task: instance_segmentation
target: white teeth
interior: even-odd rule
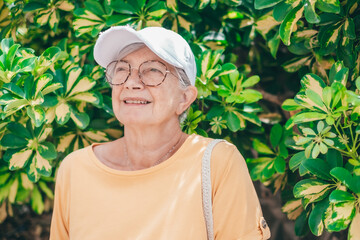
[[[125,100],[125,103],[132,104],[147,104],[148,102],[147,101],[135,100]]]

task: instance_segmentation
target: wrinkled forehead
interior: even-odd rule
[[[119,54],[118,60],[126,61],[132,65],[136,65],[138,66],[145,61],[154,60],[158,61],[162,63],[170,70],[174,70],[175,68],[174,66],[165,61],[157,55],[149,48],[144,44],[132,44],[128,47],[124,48]]]

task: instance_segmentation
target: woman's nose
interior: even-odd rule
[[[140,89],[144,88],[144,85],[141,80],[140,77],[138,69],[131,69],[130,74],[127,80],[124,84],[125,89],[126,88],[133,89]]]

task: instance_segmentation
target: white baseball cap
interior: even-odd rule
[[[192,85],[195,85],[196,73],[196,64],[194,55],[189,45],[183,37],[173,31],[160,27],[148,27],[137,31],[129,26],[114,26],[104,32],[100,33],[99,37],[96,42],[94,49],[94,58],[99,65],[106,68],[110,62],[117,60],[120,51],[125,47],[133,43],[143,43],[159,57],[168,63],[176,67],[184,70]]]

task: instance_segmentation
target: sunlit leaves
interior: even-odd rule
[[[73,10],[75,6],[70,1],[66,0],[51,1],[47,5],[42,2],[34,0],[32,0],[27,3],[24,8],[24,11],[36,11],[35,18],[35,22],[40,26],[44,26],[42,25],[48,24],[53,31],[56,32],[61,18],[59,10],[64,11],[69,11]]]
[[[98,105],[102,105],[102,99],[101,95],[95,92],[89,92],[96,84],[95,80],[88,76],[81,76],[82,69],[78,68],[73,68],[66,74],[64,70],[60,69],[56,71],[55,78],[57,82],[64,86],[64,87],[55,92],[57,97],[56,98],[56,104],[49,109],[52,114],[48,116],[47,122],[51,122],[54,116],[57,123],[63,125],[68,122],[71,117],[74,122],[79,128],[84,129],[89,125],[89,119],[88,115],[75,105],[78,102],[86,102]]]
[[[88,33],[92,36],[94,37],[106,26],[105,21],[106,21],[102,15],[106,15],[104,7],[97,1],[91,0],[89,0],[85,2],[85,7],[87,8],[79,8],[75,9],[74,14],[76,17],[73,22],[75,33],[76,36],[80,36],[86,33]]]
[[[34,182],[38,181],[41,175],[46,176],[50,176],[53,167],[50,165],[49,161],[54,159],[57,155],[55,149],[55,147],[52,143],[45,141],[50,133],[51,129],[43,126],[34,129],[30,122],[27,123],[26,128],[21,124],[12,122],[13,123],[9,123],[8,128],[11,132],[4,136],[1,141],[1,145],[8,148],[4,156],[5,161],[9,162],[9,170],[25,169],[26,167],[27,174],[30,180]],[[25,132],[21,132],[16,129],[21,129]]]

